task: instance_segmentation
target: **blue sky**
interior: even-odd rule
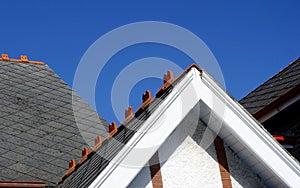
[[[126,24],[142,21],[160,21],[172,23],[188,29],[204,41],[213,53],[221,67],[226,84],[227,91],[238,100],[300,56],[300,27],[299,20],[300,16],[299,1],[233,1],[162,1],[66,1],[50,0],[2,0],[1,8],[0,53],[8,53],[11,58],[17,58],[22,54],[28,55],[29,59],[45,61],[68,85],[72,86],[74,74],[82,56],[92,43],[104,34],[116,28]],[[173,60],[184,68],[189,64],[190,59],[179,52],[161,46],[141,45],[123,50],[110,60],[104,74],[99,77],[105,84],[98,84],[96,94],[97,108],[101,115],[109,121],[116,120],[110,105],[110,93],[115,74],[110,74],[119,70],[136,59],[151,56],[157,56]],[[141,93],[148,88],[155,92],[161,84],[161,80],[155,79],[146,79],[137,84],[132,90],[129,102],[136,108],[141,102]],[[121,66],[114,66],[122,60]]]

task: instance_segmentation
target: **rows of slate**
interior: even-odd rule
[[[13,63],[0,61],[0,180],[35,181],[40,181],[45,182],[49,185],[54,185],[67,169],[69,160],[74,159],[78,160],[81,156],[81,151],[83,147],[87,146],[86,142],[91,143],[98,134],[102,135],[106,134],[105,130],[99,124],[107,125],[103,119],[79,97],[75,93],[74,100],[81,109],[76,120],[87,129],[84,128],[86,140],[82,138],[74,118],[72,103],[72,90],[46,65],[34,65],[22,63]]]
[[[257,88],[242,99],[241,98],[240,102],[251,114],[253,114],[257,112],[265,106],[269,104],[273,101],[287,92],[291,89],[299,85],[300,83],[300,59],[297,59],[296,61],[292,63],[287,67],[274,76]]]

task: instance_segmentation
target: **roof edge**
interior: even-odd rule
[[[298,57],[298,58],[290,63],[289,64],[289,65],[283,68],[278,72],[262,83],[249,93],[246,95],[241,99],[238,101],[241,101],[247,97],[249,95],[265,84],[267,82],[272,79],[279,74],[283,72],[291,66],[296,63],[298,62],[296,61],[300,61],[300,57]]]
[[[236,101],[232,100],[222,88],[206,74],[200,75],[196,68],[188,72],[180,82],[176,86],[177,93],[172,92],[165,98],[167,106],[159,106],[143,124],[140,129],[139,133],[135,134],[126,144],[128,147],[123,148],[114,158],[115,163],[110,163],[97,177],[90,186],[114,186],[122,184],[124,186],[128,185],[141,169],[144,164],[150,159],[152,155],[164,142],[181,121],[179,117],[165,118],[165,126],[158,126],[160,130],[155,133],[155,137],[160,139],[155,140],[155,147],[148,154],[139,159],[137,166],[141,167],[129,172],[124,165],[118,165],[132,157],[131,148],[136,147],[145,147],[152,139],[154,133],[146,134],[147,132],[158,120],[165,113],[172,112],[176,107],[176,101],[179,100],[179,96],[184,97],[188,100],[187,105],[182,113],[183,118],[195,104],[200,100],[206,101],[212,110],[214,105],[209,94],[212,94],[225,104],[227,113],[223,114],[217,110],[215,113],[220,117],[223,117],[224,122],[236,122],[226,127],[233,134],[242,142],[246,144],[247,148],[261,160],[268,170],[271,170],[282,183],[286,185],[294,185],[299,184],[300,180],[294,177],[299,177],[300,171],[299,163],[293,159],[275,139],[266,130],[262,128],[259,122],[255,119],[242,107]],[[193,86],[195,90],[200,92],[195,96],[191,98],[189,91]],[[116,182],[114,179],[120,176],[125,177],[120,181]],[[271,151],[270,156],[266,156],[262,151]],[[248,139],[250,137],[255,138],[254,140]]]
[[[89,154],[84,154],[84,150],[86,150],[86,148],[83,149],[82,154],[82,158],[76,164],[76,161],[72,160],[69,163],[69,168],[62,177],[58,180],[58,184],[61,184],[65,179],[71,175],[73,171],[77,170],[81,165],[82,164],[93,155],[95,154],[98,149],[102,146],[103,142],[107,142],[110,138],[116,135],[121,128],[131,121],[134,117],[139,115],[140,114],[153,102],[154,98],[152,98],[151,92],[148,90],[143,94],[142,99],[143,103],[141,105],[136,111],[134,114],[132,107],[130,105],[127,110],[126,108],[125,111],[125,120],[120,124],[118,129],[115,122],[113,122],[109,125],[113,125],[114,129],[110,131],[108,135],[102,141],[102,137],[100,136],[96,137],[94,147],[87,153]],[[183,73],[176,78],[174,78],[173,73],[170,69],[166,74],[163,75],[163,81],[164,81],[163,85],[156,93],[155,97],[158,98],[170,88],[175,81],[180,79],[180,78],[186,74],[193,68],[194,68],[199,71],[201,76],[203,70],[196,64],[190,64],[183,72]]]
[[[275,109],[279,106],[283,104],[293,97],[300,93],[300,84],[292,88],[286,92],[286,93],[275,100],[268,104],[258,111],[253,114],[253,115],[256,119],[260,119],[270,112]]]
[[[22,182],[6,181],[0,181],[0,187],[21,187],[19,188],[24,187],[39,188],[45,187],[46,186],[45,183],[39,182]]]

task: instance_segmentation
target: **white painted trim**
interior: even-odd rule
[[[293,187],[300,185],[300,168],[298,163],[292,159],[271,135],[266,131],[260,125],[244,108],[235,101],[204,71],[201,77],[198,69],[192,68],[174,88],[172,92],[168,95],[162,103],[153,113],[141,126],[141,130],[132,137],[126,145],[117,155],[113,160],[93,182],[89,187],[126,187],[134,178],[157,150],[164,142],[181,121],[196,104],[201,100],[218,116],[222,118],[225,128],[242,143],[263,162],[265,167],[276,174],[277,180],[281,180],[286,186]],[[146,148],[153,147],[142,155],[132,148]],[[136,167],[127,166],[134,158]],[[225,111],[219,110],[216,105],[224,105]],[[178,108],[184,101],[184,105],[179,113]],[[196,95],[191,95],[191,91],[196,91]],[[149,131],[152,127],[156,127],[155,131]],[[161,121],[163,121],[163,126],[161,126]]]
[[[202,77],[203,82],[209,87],[211,91],[215,94],[224,102],[226,107],[224,115],[220,114],[216,114],[222,117],[224,124],[231,134],[234,136],[259,158],[264,164],[268,169],[266,170],[272,170],[284,184],[290,187],[296,187],[300,185],[300,167],[298,162],[294,160],[272,136],[262,127],[258,121],[251,116],[240,104],[230,98],[228,94],[217,85],[217,84],[208,74],[204,73]],[[213,112],[213,104],[205,103],[210,107]],[[202,100],[206,102],[206,101],[203,96]]]

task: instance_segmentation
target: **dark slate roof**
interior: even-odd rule
[[[36,182],[45,182],[47,186],[55,185],[68,168],[68,164],[71,159],[81,159],[81,149],[88,146],[85,141],[81,136],[75,121],[72,106],[72,91],[68,85],[46,65],[5,61],[0,61],[0,180],[10,180]],[[107,126],[105,120],[98,116],[96,112],[79,97],[75,93],[76,104],[87,112],[80,115],[79,119],[89,127],[94,128],[91,134],[93,138],[99,134],[108,134],[99,125],[95,118],[90,118],[92,114],[100,118],[103,124]]]
[[[239,101],[250,113],[254,115],[255,114],[283,96],[296,87],[300,86],[300,58],[297,59],[297,60],[292,63],[282,70],[277,74],[272,77]]]
[[[112,138],[106,138],[103,142],[101,146],[94,151],[90,151],[85,161],[82,163],[75,166],[74,170],[71,171],[71,174],[62,178],[62,182],[59,183],[58,187],[66,187],[70,188],[77,187],[88,187],[97,177],[108,165],[112,160],[139,129],[143,123],[152,113],[160,104],[167,95],[172,92],[173,86],[175,86],[192,67],[194,67],[201,71],[199,67],[193,64],[186,69],[184,73],[174,80],[173,74],[165,76],[164,79],[169,80],[156,94],[155,98],[151,99],[151,104],[144,102],[134,115],[134,117],[129,119],[124,120],[129,123],[120,125],[115,134],[113,134]],[[144,94],[143,99],[144,101]]]

